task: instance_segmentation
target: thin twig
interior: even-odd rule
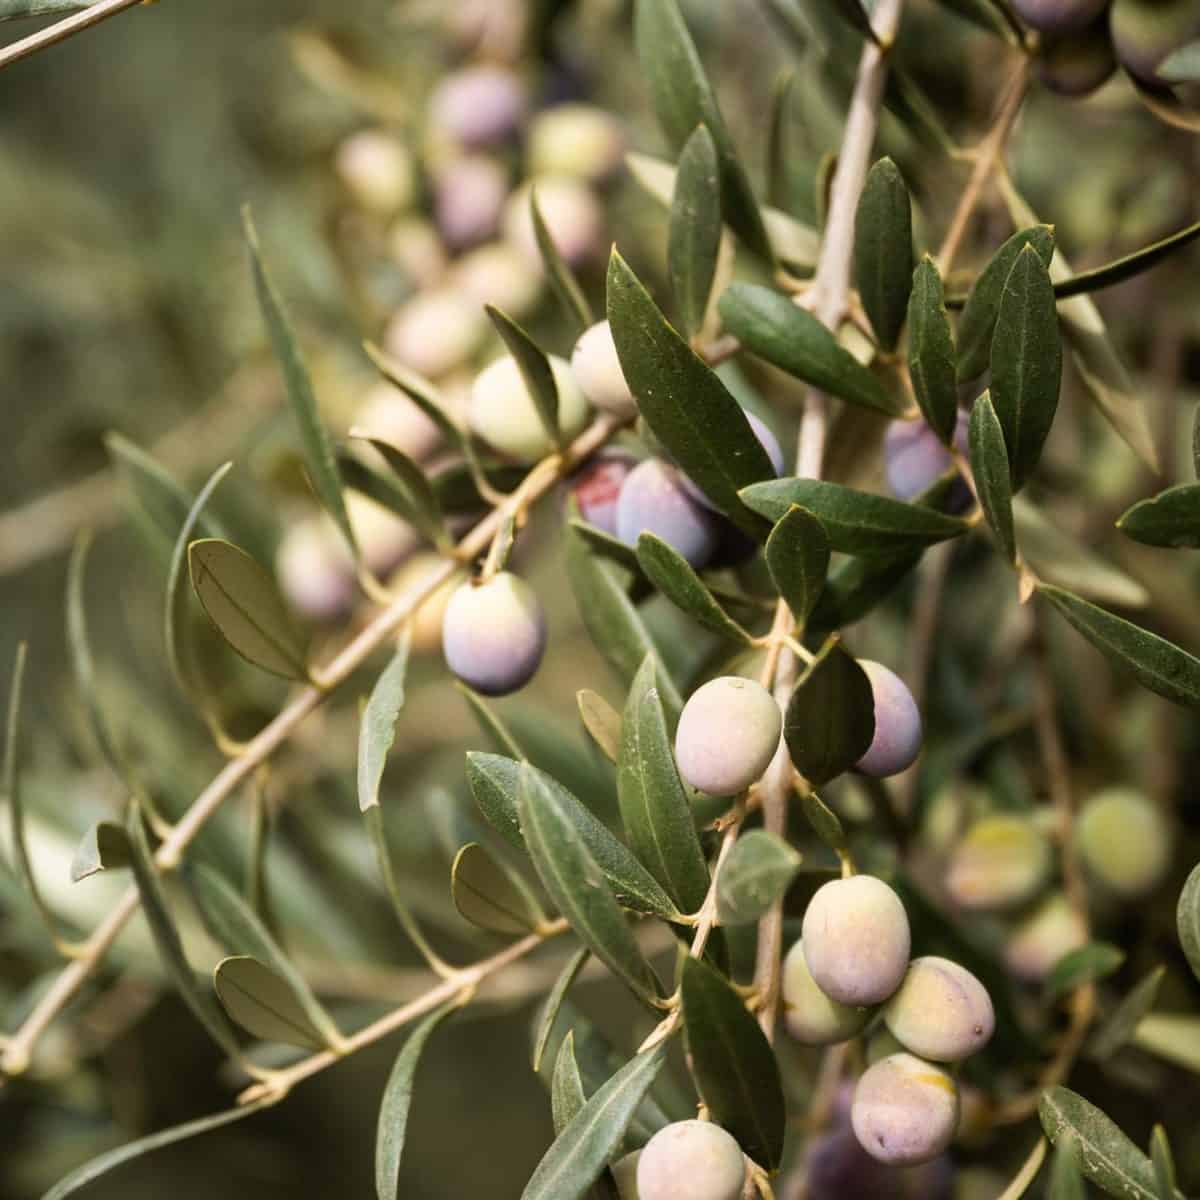
[[[100,0],[83,11],[68,17],[0,49],[0,69],[60,42],[126,9],[142,2],[142,0]]]

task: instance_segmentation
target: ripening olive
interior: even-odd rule
[[[571,356],[571,367],[585,396],[593,406],[623,418],[636,415],[637,406],[622,371],[608,321],[604,320],[592,325],[578,339]]]
[[[414,653],[425,654],[433,652],[441,646],[446,608],[458,584],[452,576],[422,602],[407,626],[411,634],[411,648]],[[434,551],[419,551],[403,563],[388,580],[388,590],[394,595],[399,596],[429,577],[431,573],[444,564],[444,559]]]
[[[394,313],[384,333],[385,348],[398,361],[423,375],[436,379],[464,363],[476,353],[487,335],[489,326],[482,308],[470,298],[450,287],[415,294]]]
[[[637,465],[637,459],[626,452],[616,448],[607,447],[592,458],[570,478],[570,488],[578,506],[580,518],[613,537],[617,537],[617,508],[620,492],[626,478]]]
[[[1025,817],[1014,814],[992,814],[975,822],[953,852],[946,872],[946,889],[952,900],[961,907],[973,910],[996,910],[1017,906],[1032,898],[1044,884],[1052,868],[1052,850],[1046,837]]]
[[[1117,787],[1104,790],[1090,798],[1081,809],[1076,826],[1077,847],[1088,872],[1108,891],[1123,899],[1136,899],[1153,890],[1164,877],[1171,860],[1171,837],[1168,825],[1160,808],[1143,795],[1131,789]]]
[[[364,564],[376,577],[388,574],[416,548],[419,539],[413,526],[388,509],[363,494],[348,490],[345,497],[347,514]]]
[[[509,242],[495,241],[476,247],[456,260],[450,272],[449,279],[452,285],[479,305],[492,304],[515,319],[522,319],[534,309],[542,295],[544,278],[540,270]]]
[[[904,771],[916,760],[922,745],[922,723],[914,698],[904,682],[886,666],[872,660],[859,660],[859,665],[868,676],[873,691],[875,724],[874,736],[866,753],[854,766],[858,772],[877,777],[885,777]]]
[[[1117,64],[1106,19],[1102,17],[1086,29],[1056,37],[1045,37],[1040,48],[1037,60],[1038,77],[1045,86],[1058,94],[1070,97],[1083,97],[1103,85],[1115,72]]]
[[[638,1200],[740,1200],[746,1173],[742,1152],[734,1138],[718,1125],[698,1120],[686,1120],[673,1123],[658,1131],[643,1148],[637,1169]]]
[[[881,1162],[864,1150],[851,1128],[843,1127],[822,1135],[813,1141],[805,1158],[806,1200],[948,1200],[953,1195],[954,1173],[949,1157],[943,1153],[929,1161],[912,1166],[892,1166]]]
[[[434,213],[438,229],[450,250],[459,250],[488,240],[496,234],[510,189],[507,171],[495,160],[482,155],[468,155],[450,161],[437,171],[434,178]]]
[[[545,110],[537,115],[530,124],[527,143],[527,160],[530,173],[571,176],[598,183],[603,181],[620,169],[624,156],[626,140],[621,124],[608,112],[595,106],[578,103],[567,103]]]
[[[1076,912],[1062,893],[1053,893],[1014,929],[1004,949],[1005,960],[1011,971],[1020,979],[1034,984],[1044,980],[1058,961],[1067,953],[1084,945],[1087,940],[1087,929],[1082,917]]]
[[[389,256],[416,289],[427,289],[434,287],[446,269],[447,261],[444,246],[437,231],[429,221],[415,217],[405,217],[395,222],[389,230],[387,237],[387,250]]]
[[[1157,76],[1158,68],[1165,58],[1200,34],[1200,12],[1193,0],[1114,0],[1110,13],[1110,34],[1117,59],[1130,74],[1147,83],[1161,83]]]
[[[355,595],[353,559],[341,535],[326,517],[310,517],[289,525],[276,550],[275,567],[281,591],[293,609],[309,620],[323,622],[335,620],[349,611]]]
[[[1088,25],[1104,12],[1109,0],[1013,0],[1013,7],[1019,16],[1030,26],[1044,33],[1062,33],[1080,29]]]
[[[895,891],[876,876],[858,875],[825,883],[811,898],[802,921],[802,939],[806,963],[819,988],[834,1000],[850,1006],[874,1005],[887,1000],[903,982],[912,940],[905,908]]]
[[[911,1054],[901,1053],[884,1058],[867,1069],[858,1081],[851,1110],[852,1127],[862,1147],[880,1162],[896,1165],[911,1165],[929,1161],[945,1150],[953,1137],[958,1119],[958,1093],[954,1080],[940,1068]]]
[[[957,963],[937,956],[926,956],[912,960],[898,991],[889,999],[883,1010],[886,1026],[907,1050],[924,1058],[942,1062],[957,1061],[974,1053],[987,1043],[994,1031],[995,1019],[991,1000],[986,989],[972,973]]]
[[[675,743],[675,755],[681,778],[686,784],[710,795],[731,796],[741,793],[760,777],[778,749],[782,727],[782,714],[771,693],[754,680],[737,676],[723,676],[705,683],[689,697],[680,716]]]
[[[369,435],[401,450],[408,456],[418,461],[428,459],[443,443],[442,432],[432,419],[401,390],[386,382],[378,382],[369,388],[360,401],[352,423],[355,432]]]
[[[443,625],[443,651],[450,670],[461,680],[484,695],[503,695],[519,689],[532,677],[541,662],[546,642],[546,626],[543,608],[535,592],[526,582],[509,572],[501,572],[485,583],[466,582],[457,588],[447,604]]]
[[[858,1034],[870,1018],[872,1009],[864,1007],[852,1007],[833,1000],[820,989],[812,977],[805,959],[802,938],[792,946],[782,964],[781,995],[788,1033],[804,1045],[822,1046],[844,1041]]]
[[[428,118],[433,129],[450,140],[468,148],[478,148],[500,144],[510,139],[524,120],[526,109],[526,91],[514,72],[500,66],[482,64],[459,70],[445,77],[430,96]]]
[[[473,431],[495,449],[522,463],[531,463],[550,453],[555,448],[542,423],[532,397],[516,362],[511,356],[503,356],[479,372],[472,386],[468,410],[468,422]],[[589,407],[566,362],[553,354],[549,360],[557,390],[559,427],[563,436],[569,440],[579,434],[587,423]]]
[[[703,567],[712,556],[718,544],[718,528],[715,515],[692,499],[683,485],[681,473],[671,465],[659,459],[648,459],[637,466],[626,478],[618,500],[617,521],[618,538],[630,545],[635,545],[641,532],[651,532],[669,544],[695,568]]]
[[[415,194],[415,172],[412,156],[406,145],[390,135],[376,130],[362,130],[345,139],[338,148],[335,161],[336,172],[357,204],[367,211],[386,216],[410,206]]]
[[[539,210],[553,244],[569,266],[578,267],[600,254],[605,246],[603,210],[590,188],[579,180],[560,175],[547,175],[528,180],[512,194],[505,209],[502,225],[505,237],[536,262],[542,261],[533,226],[530,203],[531,193],[535,193]]]

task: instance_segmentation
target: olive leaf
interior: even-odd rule
[[[784,717],[784,737],[792,762],[808,782],[818,787],[850,769],[869,750],[875,731],[874,696],[869,679],[857,662],[836,642],[831,642],[807,669],[792,694]]]
[[[977,495],[989,524],[1005,557],[1015,565],[1017,552],[1014,528],[1011,475],[1003,430],[991,401],[990,394],[985,391],[976,401],[972,409],[969,427],[969,457]]]
[[[100,821],[93,824],[86,832],[78,845],[71,863],[70,876],[74,883],[103,871],[129,866],[131,852],[127,835],[121,826],[107,821]]]
[[[559,1046],[551,1082],[551,1097],[552,1119],[556,1135],[560,1134],[578,1112],[584,1107],[586,1100],[579,1068],[574,1053],[574,1033],[570,1030]]]
[[[894,350],[905,321],[913,278],[912,221],[910,197],[902,175],[894,162],[886,157],[877,161],[868,173],[856,212],[854,247],[854,278],[865,310],[880,343],[887,350]],[[847,0],[855,10],[862,11],[856,0]]]
[[[1046,987],[1048,997],[1056,999],[1087,983],[1100,979],[1115,972],[1125,962],[1125,953],[1119,947],[1103,942],[1090,942],[1069,952],[1056,962],[1047,980]]]
[[[926,421],[944,443],[948,444],[954,435],[958,415],[956,354],[954,338],[945,304],[942,280],[932,259],[926,256],[914,270],[907,311],[909,372],[917,402]]]
[[[451,548],[453,543],[446,530],[439,499],[423,469],[403,451],[387,442],[352,428],[349,437],[369,443],[384,460],[392,473],[388,476],[380,475],[356,459],[339,457],[338,462],[345,468],[352,463],[357,468],[353,480],[346,470],[346,486],[356,486],[366,494],[404,518],[437,547],[444,550]]]
[[[678,551],[653,533],[643,532],[638,539],[636,553],[643,572],[650,581],[681,610],[705,627],[727,639],[747,644],[752,642],[751,636],[723,610],[692,567]]]
[[[1154,1171],[1158,1200],[1172,1200],[1176,1192],[1176,1171],[1174,1161],[1166,1131],[1161,1124],[1156,1124],[1151,1135],[1150,1146],[1151,1158]]]
[[[326,1048],[326,1041],[307,1016],[287,982],[274,970],[251,956],[237,955],[222,959],[214,968],[214,987],[222,1007],[231,1020],[257,1038],[318,1051]]]
[[[1150,269],[1172,253],[1186,246],[1200,236],[1200,221],[1152,244],[1099,267],[1056,281],[1054,285],[1055,295],[1060,299],[1105,288],[1124,281]],[[1196,43],[1190,48],[1194,55],[1200,52],[1200,43]],[[1164,78],[1162,65],[1158,73]],[[1184,51],[1178,51],[1172,58]]]
[[[568,319],[575,323],[578,334],[593,325],[594,318],[589,304],[578,281],[559,251],[546,225],[537,200],[537,189],[534,185],[530,190],[530,212],[535,239],[550,287]]]
[[[531,1057],[531,1063],[535,1072],[540,1070],[543,1057],[567,993],[592,952],[587,947],[582,945],[566,962],[548,993],[540,1011],[535,1029]]]
[[[379,791],[387,756],[395,738],[395,725],[404,702],[411,635],[406,633],[401,639],[394,655],[376,681],[363,712],[360,726],[357,757],[357,786],[360,811],[379,804]]]
[[[454,860],[451,871],[451,895],[456,909],[465,920],[482,929],[503,934],[523,934],[535,930],[545,919],[530,890],[516,874],[508,870],[481,846],[472,842],[461,847]]]
[[[722,231],[720,200],[720,167],[716,145],[710,132],[704,125],[699,125],[688,138],[680,154],[671,211],[668,244],[668,271],[672,291],[680,310],[684,332],[696,334],[703,323],[715,274]]]
[[[765,546],[764,554],[770,574],[781,596],[787,603],[798,623],[803,624],[814,609],[825,585],[830,557],[829,540],[821,521],[808,509],[793,504],[775,524]]]
[[[1200,548],[1200,484],[1192,483],[1172,487],[1132,505],[1116,522],[1117,528],[1132,539],[1147,545],[1168,548]]]
[[[1071,1131],[1065,1131],[1059,1139],[1052,1159],[1047,1192],[1047,1200],[1086,1200],[1086,1189],[1080,1169],[1079,1149],[1076,1139]]]
[[[782,897],[800,869],[802,858],[799,852],[778,836],[765,830],[751,830],[738,838],[728,856],[719,876],[717,891],[719,921],[726,925],[742,924],[757,920],[778,900]]]
[[[1093,1037],[1089,1049],[1090,1055],[1098,1061],[1105,1061],[1130,1041],[1141,1019],[1153,1008],[1166,968],[1158,965],[1128,993],[1100,1026]]]
[[[1190,872],[1180,893],[1176,912],[1177,928],[1181,945],[1194,974],[1200,980],[1200,863]]]
[[[610,762],[616,763],[619,753],[621,722],[620,714],[601,696],[593,690],[584,688],[576,693],[577,707],[582,721],[591,739]]]
[[[559,406],[558,387],[547,355],[524,329],[511,318],[493,305],[485,305],[485,310],[514,360],[537,413],[539,419],[551,444],[560,445],[562,438],[559,422]]]

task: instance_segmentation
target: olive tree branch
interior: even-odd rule
[[[0,49],[0,69],[60,42],[130,7],[143,2],[143,0],[98,0],[93,4],[81,11]]]

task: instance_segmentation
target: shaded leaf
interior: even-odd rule
[[[800,792],[801,807],[807,821],[820,840],[839,855],[846,849],[847,841],[844,829],[838,816],[823,802],[818,794],[810,788],[802,788]]]
[[[1200,863],[1191,870],[1180,893],[1176,912],[1177,930],[1181,945],[1194,974],[1200,980]]]
[[[1009,460],[1003,432],[989,393],[985,391],[976,401],[972,409],[969,427],[969,457],[979,502],[1002,551],[1009,562],[1015,564],[1017,551],[1014,528]]]
[[[1167,548],[1200,548],[1200,483],[1177,485],[1132,505],[1116,522],[1117,528],[1134,540],[1148,545]]]
[[[453,544],[445,528],[439,500],[423,469],[403,451],[383,440],[352,429],[350,436],[370,443],[386,462],[392,473],[387,482],[391,483],[402,506],[396,509],[394,503],[386,505],[406,518],[421,534],[438,547],[445,548]]]
[[[920,560],[922,551],[918,549],[872,558],[851,558],[841,563],[829,576],[809,620],[812,629],[836,630],[860,620],[886,599],[912,571]]]
[[[307,679],[306,653],[274,579],[257,561],[237,546],[219,539],[203,539],[190,543],[188,557],[192,585],[209,618],[231,647],[246,660],[274,674],[298,680]]]
[[[1142,1018],[1153,1008],[1166,968],[1159,965],[1137,984],[1121,1001],[1099,1028],[1093,1038],[1090,1047],[1091,1055],[1100,1062],[1109,1058],[1129,1042]]]
[[[1068,1130],[1061,1135],[1055,1147],[1046,1194],[1046,1200],[1086,1200],[1086,1192],[1080,1168],[1080,1159],[1077,1141],[1073,1134]]]
[[[890,415],[903,411],[903,402],[890,394],[877,377],[851,354],[817,318],[774,289],[755,284],[735,283],[724,291],[718,306],[725,329],[737,337],[747,350],[800,379],[846,401]]]
[[[926,255],[914,271],[907,312],[908,334],[908,364],[915,397],[926,421],[944,443],[949,444],[954,434],[958,415],[956,354],[953,334],[945,305],[943,285],[936,264]]]
[[[574,1031],[569,1031],[561,1043],[556,1057],[551,1086],[552,1119],[556,1136],[560,1134],[587,1102],[574,1052]]]
[[[1150,1013],[1140,1021],[1134,1035],[1134,1043],[1140,1048],[1197,1075],[1200,1075],[1200,1017],[1187,1013]]]
[[[1047,980],[1047,995],[1056,999],[1086,983],[1100,979],[1115,972],[1125,962],[1125,952],[1110,943],[1094,941],[1069,952],[1056,962]]]
[[[576,695],[577,705],[581,719],[590,737],[610,762],[616,763],[619,755],[621,724],[620,714],[601,696],[590,689],[580,689]]]
[[[548,438],[552,444],[559,445],[562,441],[558,415],[559,406],[558,387],[547,355],[521,326],[493,305],[485,305],[486,312],[514,360]]]
[[[535,239],[550,287],[568,319],[575,324],[577,333],[581,333],[595,322],[590,306],[576,277],[562,257],[546,226],[537,201],[536,186],[530,188],[530,210]]]
[[[796,621],[802,625],[813,611],[825,585],[830,556],[829,540],[824,527],[811,510],[793,504],[775,524],[765,546],[765,559],[772,578],[781,596],[787,603]]]
[[[77,848],[71,864],[70,875],[74,883],[102,871],[129,866],[131,852],[127,835],[122,827],[112,822],[101,821],[92,825],[83,836]]]
[[[717,893],[719,921],[726,925],[742,924],[757,920],[778,900],[782,898],[800,868],[802,860],[800,853],[778,836],[764,830],[752,830],[738,837],[719,875]]]
[[[728,1130],[751,1159],[770,1170],[778,1166],[782,1155],[786,1117],[785,1104],[776,1056],[760,1027],[730,983],[704,962],[689,956],[682,965],[681,996],[691,1070],[698,1090],[713,1120]]]
[[[379,789],[389,751],[394,741],[396,722],[405,699],[405,684],[409,657],[410,635],[404,634],[394,655],[376,681],[361,717],[357,756],[357,786],[360,811],[379,804]]]
[[[784,721],[784,737],[792,762],[809,783],[819,787],[852,767],[869,750],[875,729],[874,697],[869,678],[853,658],[836,642],[829,645],[806,670],[789,700]]]
[[[698,125],[684,144],[678,163],[670,219],[668,245],[668,271],[672,292],[679,307],[684,331],[689,334],[698,333],[704,319],[715,274],[722,229],[719,163],[716,145],[711,134],[704,125]]]
[[[558,975],[541,1008],[534,1034],[531,1062],[535,1072],[540,1070],[543,1056],[566,995],[592,952],[585,946],[581,946],[567,961]]]
[[[326,1043],[319,1032],[308,1019],[287,983],[272,969],[250,956],[231,956],[219,962],[214,971],[214,985],[223,1009],[233,1021],[259,1039],[317,1050],[326,1049]]]
[[[877,161],[869,172],[857,206],[854,241],[854,278],[865,310],[880,343],[887,350],[894,350],[905,321],[913,278],[912,224],[911,203],[903,177],[893,161],[886,157]],[[858,0],[846,0],[842,7],[849,5],[862,14]]]
[[[482,929],[503,934],[522,934],[535,930],[543,916],[530,902],[531,896],[483,847],[475,843],[468,843],[459,850],[451,869],[451,892],[455,908],[464,919]]]
[[[749,634],[722,609],[687,560],[665,541],[651,532],[642,532],[638,538],[637,551],[638,560],[645,575],[677,607],[703,626],[727,639],[749,644],[752,640]]]
[[[1054,294],[1061,299],[1081,293],[1096,291],[1127,280],[1153,267],[1172,253],[1186,246],[1200,236],[1200,221],[1139,250],[1096,268],[1055,282]],[[1196,63],[1200,66],[1200,42],[1171,55],[1172,59],[1189,50],[1196,56]]]

